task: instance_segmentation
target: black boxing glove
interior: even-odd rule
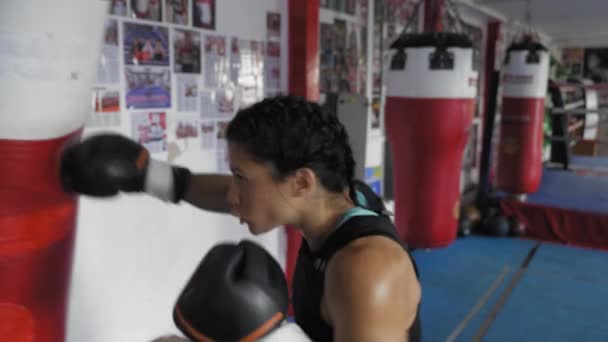
[[[218,244],[210,250],[199,265],[180,295],[174,308],[173,317],[176,326],[187,336],[195,341],[254,341],[260,339],[264,340],[274,333],[288,326],[285,322],[288,308],[288,291],[287,282],[281,267],[275,259],[262,247],[253,242],[245,240],[237,244],[232,243]],[[292,331],[284,331],[282,336],[295,333]]]
[[[151,159],[149,153],[143,146],[128,138],[117,134],[100,134],[85,139],[81,142],[66,147],[61,156],[61,181],[65,190],[96,197],[102,197],[115,196],[119,191],[130,192],[145,192],[165,201],[178,202],[182,199],[186,191],[190,173],[188,169],[171,165],[157,160]]]

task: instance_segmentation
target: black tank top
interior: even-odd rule
[[[325,268],[329,260],[336,252],[355,239],[368,236],[385,236],[392,239],[402,245],[412,262],[418,278],[418,271],[414,260],[411,256],[407,247],[402,243],[392,222],[387,216],[381,215],[379,216],[353,216],[332,233],[317,253],[312,254],[305,240],[303,240],[300,248],[293,280],[293,304],[296,322],[313,341],[318,342],[333,341],[333,329],[321,317],[321,299],[323,294],[325,273]],[[415,320],[409,330],[409,341],[414,342],[421,341],[420,308],[419,304]]]

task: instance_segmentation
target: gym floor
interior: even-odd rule
[[[423,292],[422,315],[423,341],[608,341],[608,311],[606,307],[608,296],[608,252],[547,243],[527,239],[469,236],[458,240],[446,248],[430,250],[416,250],[413,254],[419,266]]]

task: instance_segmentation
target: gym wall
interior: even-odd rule
[[[280,229],[254,238],[234,217],[201,211],[187,204],[174,205],[164,203],[149,196],[136,194],[101,200],[82,197],[80,203],[70,299],[67,342],[150,341],[164,334],[177,333],[172,320],[172,310],[176,297],[199,262],[211,246],[223,241],[250,238],[262,243],[284,266],[286,253],[284,230]],[[178,120],[189,117],[195,121],[200,118],[201,112],[184,113],[178,110],[178,77],[183,75],[175,72],[173,46],[176,29],[185,29],[201,33],[201,74],[188,74],[194,77],[200,91],[214,91],[205,82],[204,42],[207,35],[226,36],[228,60],[231,53],[230,45],[233,37],[262,42],[267,40],[267,12],[279,13],[281,17],[280,46],[280,86],[275,91],[287,91],[287,0],[220,0],[215,2],[215,29],[202,29],[193,27],[191,9],[189,26],[134,18],[130,16],[110,15],[109,19],[116,20],[118,31],[118,82],[99,83],[93,93],[118,92],[119,108],[113,113],[93,113],[84,135],[110,131],[121,133],[131,137],[137,132],[135,117],[157,112],[165,113],[165,130],[164,145],[153,152],[152,157],[189,167],[195,172],[216,172],[220,166],[218,145],[202,148],[201,131],[196,139],[177,139],[176,135]],[[171,105],[164,108],[128,108],[126,98],[130,86],[126,79],[124,51],[125,23],[152,25],[168,31],[170,60],[169,65],[164,67],[170,78]],[[192,0],[188,0],[188,6],[192,9]],[[160,68],[151,66],[152,71]]]

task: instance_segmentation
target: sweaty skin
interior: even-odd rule
[[[322,301],[322,318],[334,328],[334,342],[392,341],[407,341],[408,331],[406,327],[410,327],[414,321],[421,296],[421,290],[411,260],[400,245],[386,237],[372,236],[355,240],[336,253],[327,265],[324,295]]]

